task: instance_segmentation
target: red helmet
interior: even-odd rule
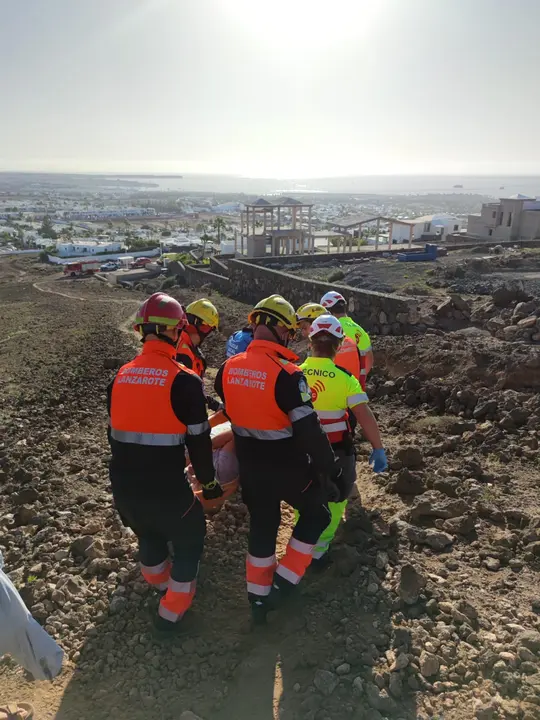
[[[149,297],[140,307],[136,315],[134,329],[139,330],[142,325],[148,324],[152,324],[165,326],[169,329],[183,329],[187,324],[187,319],[186,314],[181,304],[174,298],[162,292],[158,292]]]

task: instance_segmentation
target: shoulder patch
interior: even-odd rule
[[[298,385],[301,396],[303,402],[307,403],[307,402],[311,401],[311,392],[308,385],[306,380],[303,375],[299,379]]]

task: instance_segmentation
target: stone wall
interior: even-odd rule
[[[306,302],[317,301],[329,290],[337,290],[345,296],[349,303],[349,313],[354,320],[373,333],[401,335],[412,332],[419,320],[416,301],[410,298],[389,294],[367,291],[337,284],[307,279],[240,260],[229,260],[228,265],[232,294],[243,301],[254,304],[266,296],[276,293],[283,295],[296,308]]]
[[[212,256],[210,259],[210,270],[216,274],[224,276],[228,276],[228,269],[227,265],[223,261],[218,258]]]
[[[266,256],[267,257],[245,259],[246,262],[272,268],[279,266],[284,266],[293,263],[304,265],[315,265],[327,263],[339,263],[358,259],[373,258],[371,257],[380,258],[384,254],[394,255],[401,252],[424,252],[424,244],[420,248],[418,243],[409,251],[407,244],[395,245],[388,251],[381,242],[378,250],[372,249],[365,249],[361,251],[357,251],[340,253],[321,253],[298,255]]]
[[[228,277],[209,271],[209,270],[198,267],[186,265],[184,268],[184,276],[188,285],[196,287],[201,287],[205,285],[210,285],[216,289],[226,294],[231,294],[231,282]]]

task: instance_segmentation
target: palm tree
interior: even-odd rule
[[[221,243],[221,239],[222,233],[226,228],[226,224],[225,220],[221,217],[216,217],[213,222],[213,226],[217,233],[217,241],[219,245]]]
[[[201,259],[204,259],[206,256],[208,247],[211,246],[213,239],[211,236],[206,233],[204,233],[200,238],[203,244],[202,247],[202,255]]]

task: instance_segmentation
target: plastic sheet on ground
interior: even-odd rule
[[[0,552],[0,656],[8,654],[38,680],[52,680],[61,670],[64,652],[54,640],[37,622],[29,612],[12,582],[3,571],[3,559]]]

